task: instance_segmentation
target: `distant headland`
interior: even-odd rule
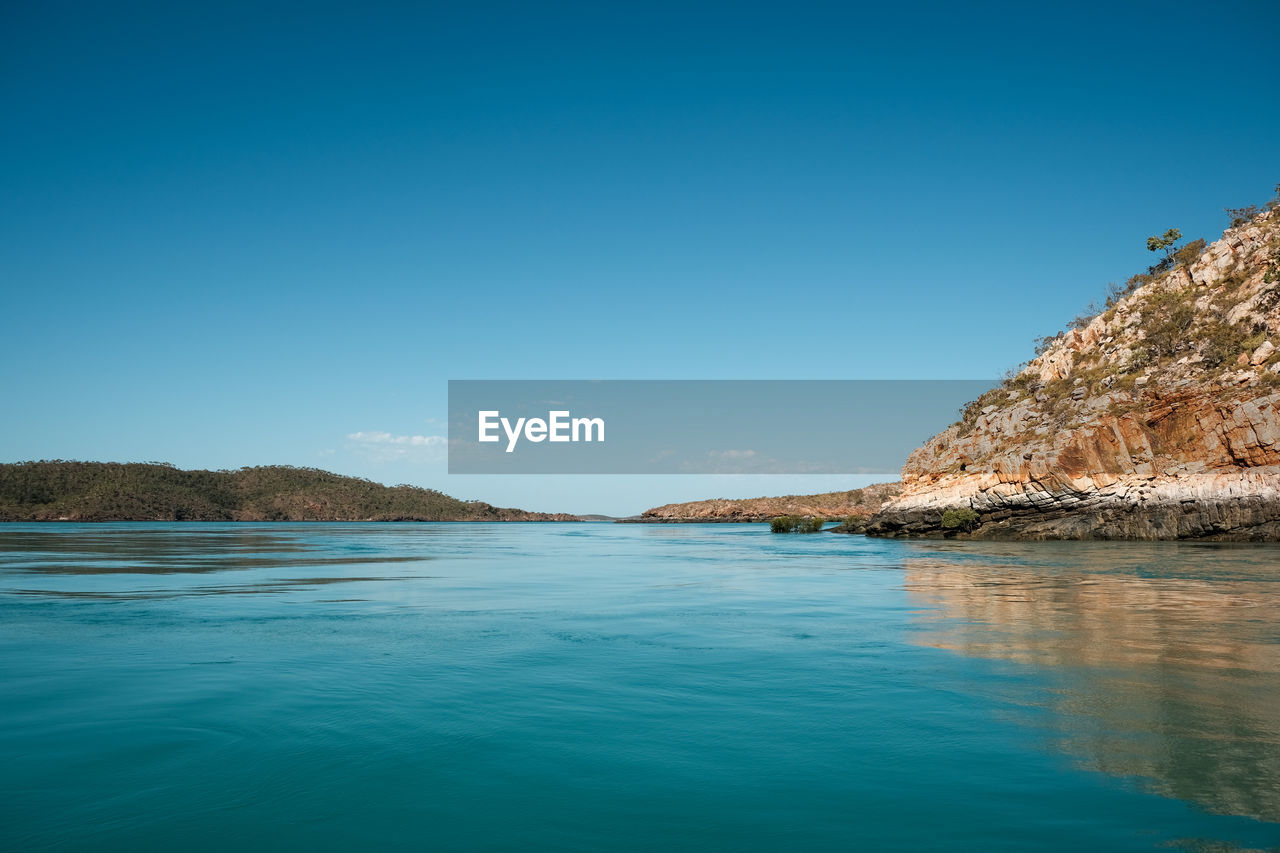
[[[478,501],[463,501],[434,490],[407,485],[389,486],[311,468],[280,466],[250,467],[232,471],[184,470],[166,464],[57,461],[0,464],[0,521],[70,521],[93,522],[126,521],[261,521],[352,522],[375,521],[578,521],[577,516],[497,507]]]
[[[810,495],[795,495],[738,499],[713,499],[664,505],[646,510],[641,515],[618,520],[630,523],[764,522],[779,516],[815,517],[850,522],[856,519],[869,519],[887,500],[901,493],[900,483],[870,485],[864,488]]]

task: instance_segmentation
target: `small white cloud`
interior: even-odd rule
[[[735,459],[749,459],[756,456],[755,450],[737,450],[731,449],[722,451],[711,451],[707,454],[714,459],[724,459],[728,460]]]
[[[386,432],[361,432],[348,434],[348,439],[358,442],[374,444],[385,444],[421,447],[443,445],[448,440],[442,436],[424,436],[418,435],[396,436]]]
[[[418,461],[430,461],[442,458],[448,442],[446,437],[437,435],[394,435],[388,432],[378,431],[360,431],[347,435],[352,448],[374,461],[391,461],[395,460]]]

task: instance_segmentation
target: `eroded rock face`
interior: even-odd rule
[[[944,535],[971,538],[1187,538],[1280,540],[1280,282],[1273,271],[1280,252],[1280,215],[1273,211],[1227,233],[1194,261],[1142,286],[1080,328],[1067,332],[1018,376],[974,406],[969,419],[947,429],[912,454],[903,469],[903,492],[870,521],[868,533],[887,536]],[[943,521],[947,509],[976,510],[980,520],[971,531]]]

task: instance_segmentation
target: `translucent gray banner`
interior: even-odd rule
[[[910,451],[957,419],[959,409],[995,385],[991,380],[453,380],[449,382],[449,474],[897,474]]]

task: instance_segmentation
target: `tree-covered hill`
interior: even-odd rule
[[[108,521],[131,520],[160,521],[448,521],[573,520],[573,516],[500,508],[479,501],[461,501],[434,490],[404,485],[390,487],[359,478],[341,476],[318,469],[275,466],[245,468],[234,471],[182,470],[166,464],[44,461],[0,464],[0,521]]]

